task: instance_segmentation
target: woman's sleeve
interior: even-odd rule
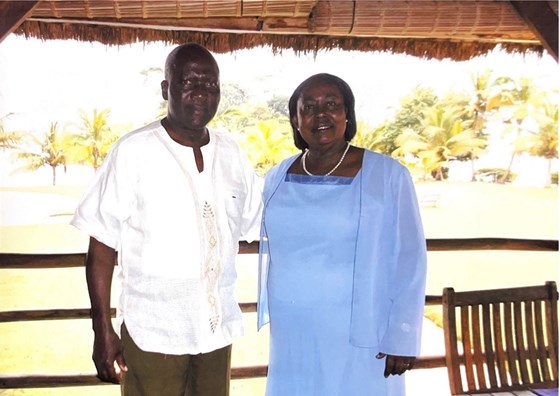
[[[381,352],[404,356],[418,356],[420,352],[420,346],[425,300],[425,289],[427,266],[426,245],[417,198],[411,176],[406,168],[398,167],[399,171],[392,180],[393,200],[393,226],[395,230],[395,241],[389,287],[391,306],[389,320],[389,327],[381,343]]]

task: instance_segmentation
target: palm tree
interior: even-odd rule
[[[454,158],[459,161],[470,161],[471,165],[471,181],[475,181],[476,177],[475,162],[484,151],[487,145],[487,136],[484,132],[488,112],[486,109],[486,99],[489,93],[480,91],[485,86],[488,75],[482,76],[476,82],[478,90],[474,99],[468,94],[464,92],[448,92],[439,103],[440,106],[456,108],[456,116],[462,120],[462,126],[463,130],[470,130],[473,138],[478,139],[476,143],[472,146],[471,150]]]
[[[535,97],[533,102],[536,108],[532,115],[537,123],[536,131],[527,135],[527,143],[529,153],[536,156],[547,158],[548,165],[547,170],[547,180],[549,185],[551,180],[551,174],[552,160],[558,157],[558,103],[548,95],[543,94]],[[555,99],[557,97],[556,93],[552,93]]]
[[[289,125],[287,121],[282,123],[281,121],[275,119],[259,120],[254,127],[249,127],[241,139],[240,145],[246,153],[254,167],[259,174],[263,175],[273,166],[290,155],[295,154],[297,150],[293,143]]]
[[[244,110],[237,107],[229,108],[212,119],[208,126],[215,129],[238,135],[246,128],[246,124],[250,118],[250,117]]]
[[[75,163],[90,164],[95,170],[101,165],[111,147],[118,139],[119,135],[111,130],[108,124],[108,119],[110,112],[109,108],[101,111],[94,109],[90,117],[84,110],[80,111],[81,127],[82,132],[73,134],[71,139],[72,145],[72,151],[68,156],[70,163]]]
[[[21,142],[25,134],[14,132],[7,132],[4,127],[4,119],[14,114],[13,113],[9,113],[0,117],[0,147],[2,150],[11,149],[17,148]]]
[[[432,107],[438,102],[438,97],[432,88],[427,88],[420,86],[416,86],[411,92],[400,100],[401,107],[396,113],[393,119],[383,124],[384,148],[381,152],[385,154],[390,155],[398,148],[397,139],[406,129],[420,130],[421,124],[425,109]]]
[[[473,130],[468,127],[469,122],[461,119],[462,108],[447,106],[440,104],[425,110],[421,131],[417,132],[411,129],[404,131],[397,140],[398,149],[394,151],[395,156],[403,158],[411,154],[418,158],[426,174],[432,174],[436,180],[444,180],[444,169],[449,161],[461,159],[473,152],[482,149],[486,144],[485,140],[476,137]]]
[[[388,145],[392,143],[387,142],[385,134],[385,126],[383,125],[377,127],[373,127],[366,123],[362,121],[358,121],[357,126],[357,132],[355,136],[352,140],[352,143],[357,146],[369,149],[376,152],[385,153],[387,149]]]
[[[48,131],[45,135],[43,139],[39,139],[30,133],[25,136],[31,140],[32,144],[40,150],[24,150],[22,147],[16,155],[17,159],[24,161],[26,163],[21,167],[17,168],[16,171],[34,171],[44,166],[50,166],[52,170],[52,186],[56,185],[56,167],[63,166],[65,171],[67,166],[66,156],[68,140],[68,135],[58,132],[57,123],[51,123]]]
[[[527,137],[529,132],[525,127],[524,121],[530,117],[534,117],[536,108],[535,104],[541,100],[543,93],[538,91],[530,78],[522,76],[517,83],[511,79],[504,80],[503,89],[501,93],[502,101],[507,105],[500,107],[508,114],[505,121],[510,127],[505,129],[509,133],[514,135],[512,152],[508,166],[505,173],[497,182],[503,183],[508,179],[515,157],[524,152],[530,153],[534,144],[533,139]]]

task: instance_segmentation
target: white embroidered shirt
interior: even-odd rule
[[[204,160],[204,172],[198,173],[192,148],[179,145],[171,139],[158,121],[130,133],[117,142],[82,199],[70,224],[118,251],[118,278],[121,284],[121,293],[117,306],[119,327],[124,319],[131,336],[140,348],[146,351],[177,355],[205,353],[230,344],[233,337],[242,334],[242,315],[234,296],[236,275],[235,260],[240,239],[257,240],[260,225],[261,199],[261,181],[236,143],[224,133],[210,131],[210,143],[201,148]]]

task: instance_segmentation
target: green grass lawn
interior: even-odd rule
[[[498,237],[537,239],[558,239],[557,188],[524,188],[505,185],[477,183],[424,183],[417,185],[419,199],[425,194],[439,194],[438,206],[421,208],[427,238]],[[0,374],[7,375],[22,373],[59,373],[94,372],[91,357],[92,332],[89,320],[20,322],[0,325]],[[558,280],[557,252],[538,252],[471,251],[467,252],[429,252],[427,294],[441,294],[442,287],[451,286],[461,290],[540,284],[547,280]],[[0,310],[89,307],[83,268],[42,270],[32,269],[17,270],[9,269],[0,270]],[[58,208],[47,224],[0,225],[0,251],[27,253],[85,252],[88,239],[67,224],[67,216]],[[266,364],[268,357],[268,329],[256,333],[256,314],[245,314],[246,335],[235,342],[232,365],[236,366]],[[240,301],[256,301],[256,256],[243,254],[238,261],[238,296]],[[114,386],[0,391],[0,395],[119,395],[119,388]],[[11,192],[57,195],[77,200],[83,190],[78,187],[42,187],[38,188],[0,188],[0,194]],[[232,381],[232,396],[261,396],[264,392],[264,379]],[[437,317],[433,310],[428,310],[428,315]],[[17,203],[12,203],[5,207],[17,207]],[[61,208],[64,213],[73,208]]]

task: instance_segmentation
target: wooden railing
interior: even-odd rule
[[[546,251],[558,251],[559,244],[557,240],[535,240],[491,238],[476,238],[472,239],[427,239],[427,251],[505,250]],[[93,372],[92,374],[49,375],[34,375],[0,376],[0,389],[55,387],[96,385],[108,384],[100,381]],[[0,254],[0,269],[16,269],[33,268],[37,269],[81,267],[85,265],[85,254]],[[27,321],[73,319],[90,319],[90,309],[86,308],[77,309],[55,309],[8,311],[0,312],[0,323]],[[267,376],[267,365],[260,366],[232,367],[232,379],[242,379],[262,377]],[[445,356],[421,356],[416,361],[414,369],[424,369],[445,367]],[[240,254],[258,253],[258,243],[240,243]],[[441,295],[427,295],[425,305],[441,305]],[[248,313],[256,312],[256,302],[240,303],[242,312]]]

